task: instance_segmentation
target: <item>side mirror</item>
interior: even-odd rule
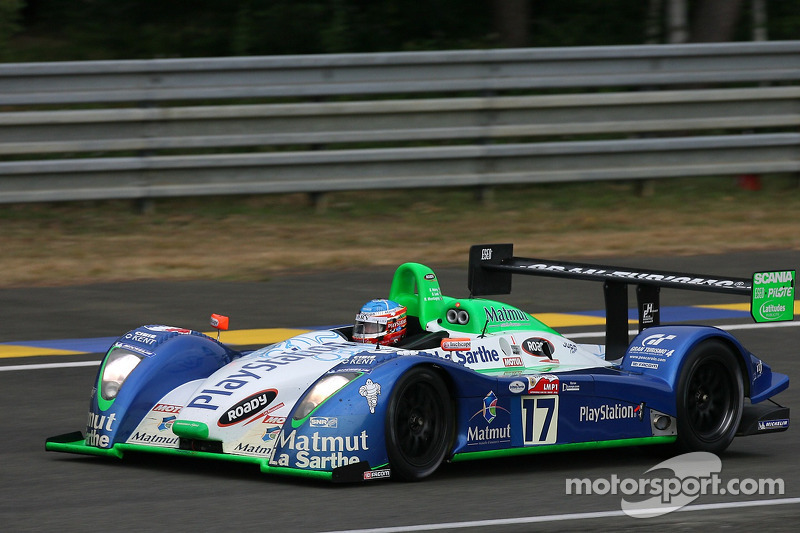
[[[217,339],[219,341],[221,330],[228,330],[229,326],[229,317],[223,315],[217,314],[212,314],[210,318],[210,325],[214,328],[218,330],[218,334]]]

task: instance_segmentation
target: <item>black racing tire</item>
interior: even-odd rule
[[[742,417],[744,389],[741,369],[736,355],[729,345],[718,339],[711,339],[702,342],[693,348],[683,363],[677,387],[677,448],[683,452],[702,451],[717,453],[724,451],[732,442]]]
[[[433,473],[449,453],[455,431],[453,403],[446,385],[436,371],[427,367],[414,367],[399,378],[394,387],[388,407],[385,425],[386,433],[386,448],[393,477],[406,481],[415,481],[423,479]]]

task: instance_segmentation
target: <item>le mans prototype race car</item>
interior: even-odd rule
[[[251,352],[238,352],[200,332],[160,325],[141,326],[121,336],[107,351],[92,388],[86,433],[76,432],[47,439],[46,450],[119,457],[129,451],[181,455],[256,463],[262,471],[351,482],[392,477],[416,481],[432,474],[442,462],[567,450],[659,444],[681,451],[722,452],[736,435],[765,434],[787,430],[790,411],[770,399],[788,387],[789,380],[747,350],[727,332],[710,326],[659,325],[660,287],[710,291],[751,296],[751,311],[755,321],[792,320],[795,271],[759,272],[749,280],[516,258],[511,244],[473,246],[470,251],[467,299],[443,296],[435,272],[419,263],[405,263],[396,270],[388,298],[407,307],[408,336],[396,347],[352,342],[353,326],[309,332]],[[603,282],[606,302],[606,346],[584,345],[573,342],[518,308],[477,296],[510,293],[512,274],[546,275]],[[629,344],[627,285],[636,285],[640,332]]]

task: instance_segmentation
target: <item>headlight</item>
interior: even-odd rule
[[[353,372],[345,372],[341,373],[330,374],[320,379],[305,395],[299,403],[293,417],[294,420],[300,420],[306,417],[329,397],[346,385],[358,377],[361,373]]]
[[[123,348],[113,348],[107,357],[104,367],[101,382],[101,397],[105,400],[113,400],[117,395],[119,390],[124,382],[143,357]]]

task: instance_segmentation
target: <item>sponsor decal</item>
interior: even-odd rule
[[[782,304],[775,304],[771,302],[767,302],[759,307],[759,312],[760,316],[766,319],[774,320],[786,314],[787,306]]]
[[[298,468],[319,469],[331,469],[361,461],[357,455],[349,455],[356,452],[369,450],[368,443],[368,433],[364,429],[359,435],[339,436],[322,436],[316,431],[311,436],[305,435],[297,435],[296,430],[292,430],[288,435],[284,432],[279,435],[276,444],[281,451],[277,458],[273,458],[269,463],[279,466],[291,466],[292,456],[294,460],[294,466]]]
[[[594,268],[578,267],[569,267],[564,265],[540,263],[526,265],[524,268],[535,270],[555,271],[578,274],[607,276],[627,280],[644,280],[666,282],[678,285],[691,285],[710,286],[724,288],[736,288],[746,285],[740,281],[721,279],[697,278],[681,275],[659,274],[660,273],[614,270],[610,270]]]
[[[792,271],[782,271],[780,272],[774,272],[756,273],[754,276],[754,280],[756,284],[784,283],[793,281]],[[770,294],[770,296],[781,296],[784,294]],[[791,287],[787,288],[791,291]],[[791,292],[787,293],[791,295]]]
[[[484,348],[484,346],[480,346],[477,350],[464,352],[460,351],[453,351],[451,355],[451,361],[461,364],[473,364],[489,362],[500,362],[500,355],[497,350]]]
[[[510,383],[509,386],[509,391],[516,394],[524,392],[527,388],[526,384],[521,381],[517,380]]]
[[[497,398],[494,392],[490,391],[483,399],[483,405],[481,411],[483,416],[487,423],[491,423],[495,419],[496,415],[497,402]]]
[[[633,361],[630,366],[633,367],[645,368],[652,369],[658,369],[660,364],[656,363],[641,361]]]
[[[507,357],[502,359],[505,367],[520,367],[525,366],[521,357]]]
[[[338,417],[311,417],[309,420],[310,427],[321,428],[338,428]]]
[[[120,348],[135,352],[140,354],[146,357],[151,357],[156,354],[154,352],[132,344],[120,342],[114,342],[114,348]]]
[[[616,403],[612,405],[604,404],[597,407],[585,406],[581,406],[579,410],[579,421],[584,422],[597,422],[610,421],[624,419],[636,419],[643,420],[644,403],[635,406],[624,404]]]
[[[371,414],[374,414],[378,401],[378,397],[381,393],[381,385],[372,381],[371,379],[367,379],[364,385],[359,388],[359,394],[365,398]]]
[[[374,355],[357,355],[349,358],[346,364],[357,365],[371,365],[375,362],[376,356]]]
[[[432,281],[436,279],[436,278],[435,274],[431,273],[427,273],[429,274],[425,274],[424,279],[427,281]]]
[[[675,350],[669,348],[670,342],[678,337],[676,335],[660,334],[654,334],[643,338],[639,345],[630,347],[628,352],[632,354],[652,356],[662,358],[669,357],[674,354]],[[654,359],[663,363],[666,359]],[[646,359],[643,357],[637,357],[637,359]],[[666,342],[666,344],[661,344]]]
[[[753,375],[752,379],[754,383],[763,373],[763,361],[759,359],[754,369]]]
[[[154,326],[145,326],[145,328],[151,331],[162,332],[173,332],[181,334],[189,334],[193,331],[189,329],[168,326],[158,325]]]
[[[85,437],[85,445],[94,446],[102,448],[107,448],[110,443],[110,436],[104,433],[114,431],[114,424],[116,420],[116,413],[111,413],[108,415],[101,415],[89,412],[87,423],[87,433]]]
[[[558,394],[560,386],[560,382],[558,376],[547,374],[528,376],[528,394]]]
[[[510,423],[505,426],[495,427],[488,426],[484,427],[468,427],[467,445],[506,442],[510,441],[510,433],[511,427]]]
[[[649,336],[642,340],[641,345],[644,346],[659,346],[662,342],[675,339],[676,337],[675,335],[661,334],[655,334]]]
[[[581,390],[580,389],[580,385],[573,381],[569,381],[571,382],[563,382],[562,385],[562,391],[568,391],[572,392]]]
[[[447,339],[442,339],[441,344],[441,349],[448,351],[466,351],[471,350],[471,340],[468,338],[449,338]]]
[[[182,408],[183,407],[178,405],[164,404],[160,403],[155,405],[152,409],[153,412],[176,413],[175,414],[179,413]]]
[[[227,410],[218,421],[218,426],[223,427],[231,426],[250,418],[263,410],[274,400],[278,393],[277,389],[268,389],[256,393],[248,397],[229,408]]]
[[[520,310],[513,308],[502,307],[496,310],[494,306],[484,308],[487,322],[492,323],[524,322],[528,322],[531,320],[530,316]]]
[[[564,341],[562,345],[565,348],[572,354],[576,353],[578,347],[577,344],[569,341]]]
[[[271,426],[266,428],[262,437],[262,441],[268,442],[273,441],[277,438],[280,432],[281,428],[280,426]]]
[[[651,302],[643,304],[642,315],[642,324],[653,324],[657,315],[659,311],[655,304]]]
[[[238,443],[234,448],[232,453],[236,454],[236,453],[248,455],[255,455],[260,456],[269,454],[273,450],[273,446],[262,446],[244,443]]]
[[[243,424],[248,425],[254,422],[261,420],[262,423],[269,424],[282,424],[285,422],[286,418],[282,416],[271,416],[270,414],[275,411],[280,409],[286,405],[282,401],[280,403],[270,407],[263,412],[255,416]]]
[[[758,421],[758,431],[764,431],[780,429],[787,428],[790,422],[789,419],[776,419],[778,420]]]
[[[365,471],[363,474],[363,478],[365,481],[372,480],[389,478],[391,475],[390,469],[377,469],[379,470]]]
[[[536,337],[525,339],[521,344],[522,350],[531,355],[541,357],[546,357],[552,361],[555,350],[554,345],[547,339]]]
[[[177,446],[180,437],[175,436],[152,434],[145,432],[136,431],[127,442],[134,443],[139,443],[160,446]]]
[[[159,431],[171,430],[173,422],[178,418],[174,415],[162,418],[161,422],[158,426]]]
[[[500,413],[504,413],[509,414],[509,411],[498,404],[498,399],[495,392],[491,391],[483,398],[481,408],[472,415],[470,421],[481,415],[485,421],[485,425],[477,426],[470,425],[468,428],[467,445],[481,445],[493,443],[510,442],[511,423],[494,427],[491,425],[496,419]],[[508,420],[507,415],[503,419]],[[522,384],[524,389],[524,383],[516,382]]]
[[[151,346],[156,344],[158,336],[156,334],[145,332],[140,330],[136,330],[131,332],[126,333],[123,338],[129,341]]]
[[[757,272],[753,275],[753,288],[751,304],[751,312],[756,322],[780,321],[792,320],[794,316],[794,287],[796,271]]]
[[[327,374],[354,373],[358,374],[363,373],[370,373],[373,369],[373,367],[368,365],[361,365],[339,366],[337,366],[324,373]],[[406,353],[396,352],[400,355],[416,355],[417,352],[408,351]]]
[[[287,417],[279,416],[264,416],[262,422],[265,424],[277,424],[281,425],[285,423]],[[281,402],[280,406],[284,406]]]
[[[267,351],[250,354],[249,358],[258,353],[262,354],[239,367],[231,374],[210,387],[203,390],[188,402],[187,407],[216,410],[221,406],[217,404],[238,389],[262,377],[264,373],[274,370],[282,366],[311,359],[332,362],[341,360],[365,351],[362,346],[355,346],[343,343],[333,343],[325,345],[316,345],[306,346],[310,341],[303,339],[290,339],[281,343],[281,348],[269,347]],[[341,340],[337,334],[330,332],[324,332],[318,335],[322,340],[328,340],[330,334]],[[296,347],[295,343],[303,343],[302,348]],[[275,350],[279,352],[272,355]]]

